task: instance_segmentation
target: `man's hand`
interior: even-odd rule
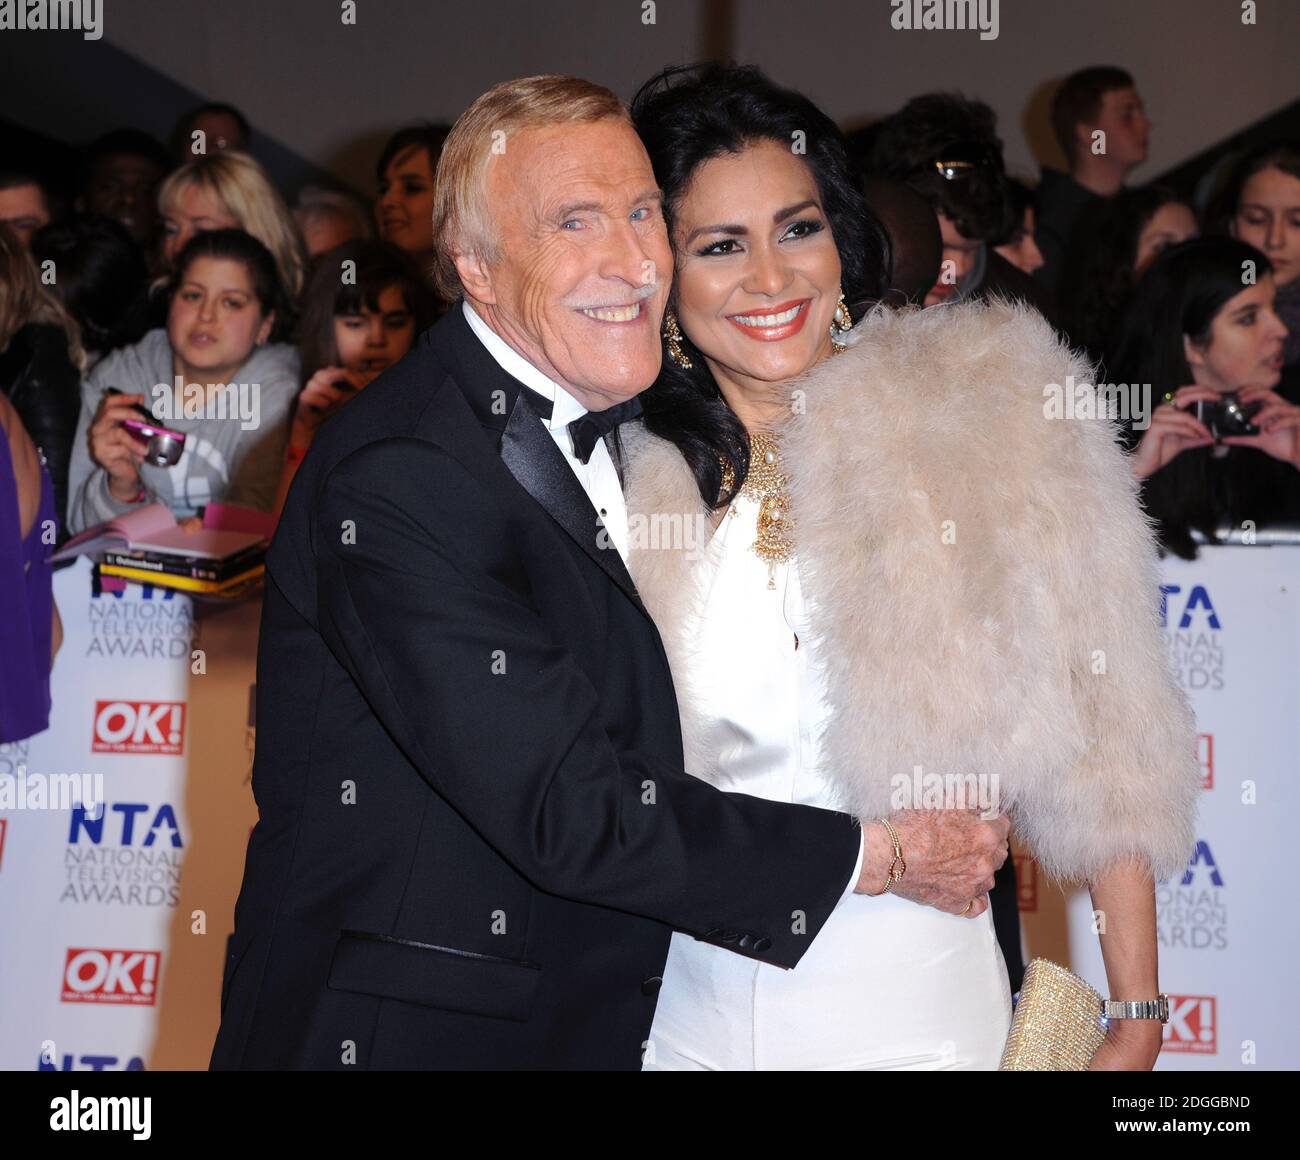
[[[994,886],[994,874],[1008,856],[1009,817],[1004,812],[987,821],[976,810],[909,809],[889,815],[899,839],[907,869],[902,879],[891,887],[891,892],[911,901],[965,917],[976,917],[988,907],[987,893]],[[854,892],[875,894],[881,891],[894,856],[893,843],[885,827],[877,822],[864,824],[866,848],[860,878]]]

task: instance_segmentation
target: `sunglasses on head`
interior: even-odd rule
[[[992,147],[981,143],[957,142],[938,150],[935,158],[919,167],[917,172],[928,172],[932,169],[947,181],[958,181],[968,178],[978,171],[1001,171],[1002,165],[1000,153]]]

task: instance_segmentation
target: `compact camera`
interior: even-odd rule
[[[1195,404],[1195,417],[1208,428],[1216,439],[1226,436],[1249,435],[1259,434],[1259,428],[1250,421],[1264,405],[1262,400],[1242,405],[1236,393],[1224,393],[1217,401],[1198,400]]]
[[[137,403],[132,407],[141,417],[123,419],[121,425],[144,449],[144,461],[156,467],[170,467],[178,463],[183,453],[186,434],[161,426],[143,405]],[[117,388],[109,387],[107,394],[122,394]]]

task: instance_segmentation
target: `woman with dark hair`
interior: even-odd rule
[[[1111,198],[1096,201],[1081,214],[1066,256],[1058,288],[1062,324],[1071,341],[1086,350],[1094,362],[1100,362],[1122,316],[1137,279],[1161,252],[1198,234],[1196,219],[1190,206],[1170,190],[1158,185],[1123,190]]]
[[[1035,237],[1036,229],[1037,201],[1034,191],[1022,181],[1016,178],[1007,178],[1008,197],[1013,217],[1013,224],[1000,242],[993,245],[996,252],[1025,274],[1032,275],[1044,265],[1044,259]]]
[[[69,524],[74,533],[153,501],[168,505],[179,520],[195,517],[208,502],[223,501],[271,512],[282,463],[288,411],[299,385],[297,353],[291,345],[273,341],[287,308],[274,257],[262,243],[242,230],[222,229],[196,234],[179,254],[169,286],[167,328],[150,331],[139,343],[120,349],[101,361],[83,384],[81,412],[69,475]],[[144,447],[123,425],[124,420],[138,416],[142,406],[159,424],[187,435],[180,461],[168,467],[145,462]]]
[[[996,301],[896,312],[876,306],[852,324],[880,289],[886,245],[857,195],[838,129],[804,96],[775,86],[755,69],[712,66],[663,73],[639,92],[632,113],[662,186],[675,263],[661,379],[643,395],[644,420],[620,431],[634,581],[663,638],[677,690],[688,770],[725,790],[842,810],[869,821],[860,872],[880,890],[845,893],[794,972],[674,932],[644,1064],[651,1069],[997,1068],[1008,1029],[1012,998],[986,895],[1006,854],[1008,816],[1047,875],[1086,882],[1111,921],[1101,944],[1114,999],[1157,1002],[1154,878],[1182,868],[1191,850],[1198,783],[1191,713],[1171,674],[1157,624],[1155,559],[1122,454],[1107,424],[1047,420],[1042,384],[1086,375],[1037,312]],[[908,871],[908,850],[929,849],[926,828],[971,808],[985,817],[986,854],[960,859],[939,879]],[[1093,1068],[1150,1068],[1160,1048],[1161,1025],[1153,1020],[1115,1021]],[[1107,650],[1107,677],[1096,678],[1096,649]]]
[[[305,385],[295,401],[275,509],[277,518],[297,470],[320,426],[358,392],[407,354],[419,333],[432,323],[436,313],[433,297],[412,258],[393,245],[372,241],[351,241],[317,257],[304,293],[299,331],[299,355]]]
[[[819,256],[835,267],[836,295],[821,294],[795,320],[805,333],[802,347],[829,351],[832,322],[842,332],[884,293],[890,264],[889,236],[867,209],[840,131],[814,103],[794,93],[781,93],[786,103],[772,101],[776,90],[756,70],[692,69],[670,69],[642,87],[632,105],[633,117],[666,195],[681,194],[700,165],[717,157],[741,157],[749,145],[761,143],[769,155],[777,142],[793,157],[800,157],[817,189],[817,205],[802,219],[790,214],[787,245],[809,237]],[[700,480],[702,493],[720,495],[724,472],[741,481],[748,471],[749,447],[743,423],[729,407],[704,360],[684,354],[692,349],[689,337],[680,334],[670,314],[669,330],[683,358],[667,361],[656,385],[641,396],[647,430],[673,439]],[[713,93],[730,98],[727,106],[711,110],[694,104]],[[783,376],[804,369],[787,358],[777,372]],[[793,361],[811,365],[813,349],[804,349]],[[740,245],[723,240],[708,248],[716,252]],[[773,346],[784,353],[787,345]]]
[[[1271,261],[1255,248],[1233,238],[1212,237],[1189,241],[1161,254],[1139,281],[1106,364],[1127,383],[1149,383],[1161,400],[1144,431],[1130,423],[1126,436],[1145,506],[1158,523],[1162,546],[1184,559],[1196,559],[1195,529],[1214,542],[1223,528],[1259,527],[1279,521],[1300,519],[1300,408],[1277,394],[1287,330],[1274,309],[1276,291]]]
[[[122,226],[109,218],[85,217],[50,225],[37,232],[32,243],[32,255],[38,265],[51,260],[58,275],[50,288],[78,325],[86,359],[85,371],[89,372],[102,357],[119,347],[138,340],[144,332],[134,328],[131,306],[146,285],[147,268],[140,250]]]
[[[1231,170],[1209,213],[1213,226],[1264,252],[1272,264],[1277,289],[1274,310],[1288,329],[1279,394],[1300,404],[1300,141],[1286,141],[1263,146],[1246,153]]]
[[[407,252],[418,265],[425,280],[430,280],[435,259],[432,228],[434,175],[449,126],[425,123],[406,127],[393,134],[386,143],[376,165],[378,196],[375,205],[375,214],[380,238]]]
[[[1050,293],[994,248],[1012,236],[1023,215],[1018,212],[1006,172],[994,112],[988,104],[953,93],[937,92],[916,96],[878,126],[871,139],[870,170],[876,175],[903,181],[930,203],[939,224],[943,246],[942,265],[923,302],[927,306],[967,300],[999,298],[1026,302],[1051,318],[1055,309]]]

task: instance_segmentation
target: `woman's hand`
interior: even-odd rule
[[[359,373],[340,366],[324,367],[314,374],[299,394],[289,440],[290,446],[304,449],[310,444],[321,424],[366,385],[367,380]]]
[[[123,504],[133,499],[140,487],[139,465],[146,453],[140,443],[121,426],[123,419],[140,417],[135,405],[143,403],[144,396],[139,394],[106,394],[102,396],[88,433],[89,447],[92,460],[107,473],[109,493]]]
[[[1154,410],[1150,424],[1132,455],[1130,462],[1133,473],[1139,479],[1144,479],[1164,467],[1180,453],[1194,447],[1212,445],[1215,441],[1209,429],[1185,409],[1198,400],[1218,402],[1220,394],[1208,387],[1189,385],[1175,390],[1172,402],[1163,403]]]
[[[1158,1020],[1111,1020],[1105,1039],[1087,1070],[1100,1071],[1152,1071],[1163,1043],[1163,1026]]]
[[[1134,855],[1116,861],[1090,883],[1093,912],[1103,919],[1098,931],[1110,997],[1120,1000],[1154,1000],[1159,992],[1155,882],[1143,856]],[[1157,1020],[1111,1020],[1103,1043],[1088,1070],[1151,1070],[1162,1046],[1163,1025]]]
[[[1240,403],[1263,402],[1263,407],[1250,420],[1261,432],[1255,435],[1223,436],[1220,441],[1227,445],[1253,447],[1300,470],[1300,407],[1288,402],[1270,388],[1256,385],[1242,387],[1237,393]]]

